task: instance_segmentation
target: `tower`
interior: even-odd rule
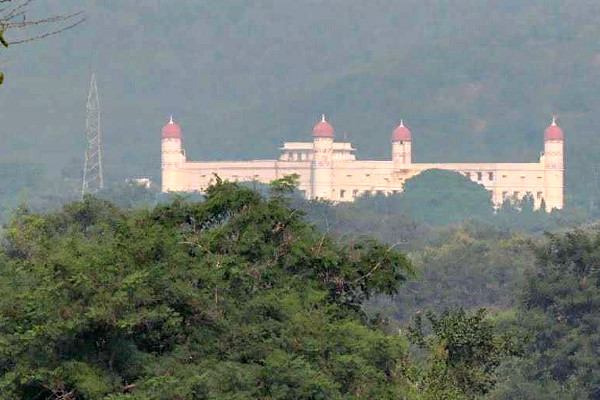
[[[83,175],[82,191],[81,192],[82,198],[87,193],[93,193],[103,188],[102,148],[100,121],[100,105],[97,87],[95,74],[93,74],[91,80],[86,107],[86,132],[87,146],[85,154],[85,161]]]
[[[545,181],[545,197],[546,209],[550,211],[555,208],[562,209],[564,205],[564,133],[561,127],[557,123],[554,115],[551,125],[547,127],[544,133],[544,159]]]
[[[400,125],[392,132],[392,158],[395,169],[411,164],[411,133],[409,129],[405,127],[402,119]]]
[[[327,122],[324,113],[320,121],[313,127],[313,159],[311,167],[311,199],[324,199],[328,200],[332,198],[332,178],[333,144],[335,132],[332,126]]]
[[[185,156],[182,147],[182,131],[179,125],[175,123],[171,115],[169,122],[162,128],[161,157],[162,181],[162,192],[176,191],[180,191],[185,189],[183,178],[179,173],[179,169],[185,161]]]

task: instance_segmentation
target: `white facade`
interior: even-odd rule
[[[312,142],[286,142],[280,150],[280,158],[269,160],[193,162],[187,161],[182,147],[181,132],[178,126],[171,121],[163,129],[162,152],[162,191],[203,191],[215,180],[215,174],[224,180],[237,181],[256,181],[266,183],[294,173],[299,175],[299,189],[307,199],[321,199],[339,202],[351,201],[363,194],[389,194],[401,192],[406,180],[428,169],[439,169],[457,171],[485,187],[490,193],[494,204],[499,207],[506,198],[521,198],[529,194],[533,196],[536,208],[540,206],[543,199],[547,210],[562,209],[564,205],[564,140],[562,130],[553,122],[544,133],[544,152],[536,163],[433,163],[421,164],[412,162],[410,131],[401,124],[394,132],[390,161],[357,160],[351,143],[334,141],[333,129],[324,119],[314,127]]]

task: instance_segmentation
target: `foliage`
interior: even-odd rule
[[[415,313],[429,309],[438,312],[450,307],[463,307],[467,309],[484,308],[494,310],[505,310],[517,305],[515,290],[525,282],[526,273],[532,270],[535,261],[534,242],[531,238],[518,234],[505,233],[488,227],[474,224],[464,224],[437,238],[437,240],[421,249],[413,249],[409,255],[418,272],[418,279],[409,282],[399,290],[392,301],[397,305],[392,312],[393,317],[403,322],[407,321]]]
[[[136,208],[151,207],[157,205],[159,201],[159,189],[154,186],[147,186],[143,184],[135,182],[127,182],[119,185],[113,184],[101,189],[98,193],[94,194],[99,198],[107,200],[120,207],[130,209]]]
[[[465,219],[487,216],[493,213],[493,208],[490,195],[486,189],[457,172],[433,169],[423,172],[407,180],[404,185],[404,190],[401,194],[389,196],[378,196],[374,198],[361,198],[357,200],[356,208],[361,209],[373,207],[381,213],[392,214],[402,214],[409,215],[413,220],[430,224],[445,225],[459,222]]]
[[[405,347],[400,337],[387,335],[369,326],[360,308],[363,301],[377,294],[393,294],[413,271],[405,256],[374,240],[339,242],[304,223],[300,211],[288,208],[279,199],[265,200],[253,191],[223,181],[208,190],[204,203],[191,203],[179,198],[150,210],[125,211],[105,201],[89,197],[49,214],[21,214],[7,226],[0,266],[0,362],[0,390],[5,398],[133,399],[266,398],[273,399],[398,398],[404,389],[401,365]]]
[[[461,308],[445,311],[439,315],[430,312],[426,314],[432,332],[429,336],[425,333],[421,314],[416,314],[413,324],[409,329],[409,336],[414,344],[428,351],[427,366],[419,377],[423,390],[423,397],[432,399],[443,398],[474,398],[491,390],[495,384],[495,371],[501,360],[508,355],[518,355],[521,345],[519,339],[495,333],[491,322],[486,320],[486,312],[482,309],[470,314]]]
[[[287,175],[282,178],[273,181],[270,185],[270,195],[274,198],[281,199],[293,193],[297,189],[299,181],[300,176],[297,174],[293,174],[291,175]]]
[[[320,213],[343,219],[343,224],[351,226],[342,228],[348,231],[356,231],[355,226],[363,224],[362,220],[370,220],[369,234],[397,244],[394,232],[402,228],[409,228],[413,231],[429,231],[430,236],[435,237],[437,232],[445,231],[436,228],[457,225],[461,223],[484,225],[503,232],[518,231],[540,235],[547,231],[559,229],[568,226],[573,227],[583,223],[589,219],[589,215],[582,208],[568,207],[562,210],[553,210],[549,213],[542,209],[534,210],[534,200],[531,195],[518,199],[507,199],[498,209],[494,209],[489,192],[482,186],[454,171],[431,169],[406,180],[403,193],[386,196],[382,194],[361,196],[354,204],[342,205],[328,213]],[[408,232],[404,232],[404,240],[418,241],[422,234],[415,237]],[[420,246],[428,242],[421,241]]]
[[[600,394],[599,353],[600,333],[600,277],[598,267],[600,260],[600,232],[596,228],[588,230],[578,229],[560,234],[548,234],[545,242],[537,247],[537,268],[530,275],[526,284],[517,316],[512,323],[531,337],[524,360],[510,364],[494,398],[518,398],[521,393],[536,393],[535,398],[545,397],[544,393],[555,391],[551,398],[583,398],[596,399]]]

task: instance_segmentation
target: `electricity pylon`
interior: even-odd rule
[[[86,106],[86,130],[87,148],[85,154],[85,162],[83,174],[83,181],[81,194],[82,198],[87,193],[93,193],[103,188],[102,150],[102,146],[100,122],[100,106],[97,87],[95,74],[93,74],[91,80],[90,88]]]

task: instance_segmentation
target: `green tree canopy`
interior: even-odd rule
[[[501,377],[501,382],[493,398],[522,398],[579,399],[583,398],[596,399],[600,397],[600,309],[600,233],[596,230],[585,230],[579,229],[560,234],[549,234],[546,241],[537,248],[537,268],[529,277],[524,289],[518,313],[510,322],[520,327],[531,339],[524,358],[509,363]]]
[[[107,202],[89,197],[65,207],[62,211],[43,215],[19,215],[7,228],[0,260],[0,390],[4,399],[147,399],[262,398],[275,399],[398,398],[405,388],[401,365],[405,348],[400,336],[389,336],[369,326],[360,308],[363,301],[376,294],[393,294],[413,271],[404,255],[375,240],[339,242],[304,223],[300,211],[288,208],[278,197],[268,201],[252,190],[222,182],[208,190],[204,203],[189,203],[180,198],[152,210],[124,211]]]
[[[493,207],[490,194],[483,186],[473,182],[464,176],[456,172],[436,169],[429,169],[407,180],[404,185],[404,191],[400,194],[389,196],[362,197],[357,202],[357,207],[365,209],[372,209],[391,214],[405,214],[415,221],[436,225],[446,225],[452,223],[457,223],[465,219],[481,217],[489,218],[493,212]]]
[[[506,334],[497,334],[491,321],[487,319],[485,310],[481,309],[471,314],[460,308],[445,311],[438,315],[429,311],[426,316],[432,333],[427,336],[421,315],[417,314],[410,328],[410,338],[419,347],[428,350],[428,359],[425,367],[419,375],[420,384],[423,388],[422,393],[424,399],[472,399],[487,393],[494,387],[496,379],[495,371],[502,359],[508,355],[516,355],[520,353],[522,341],[517,337]]]

